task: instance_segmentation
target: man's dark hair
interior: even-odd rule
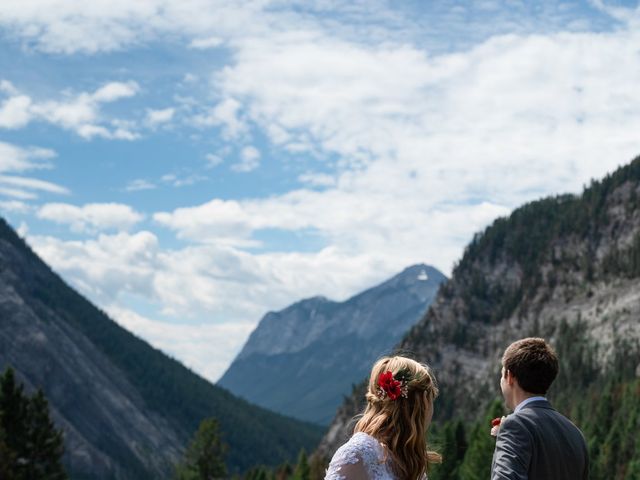
[[[535,394],[546,394],[548,390],[558,373],[558,361],[556,353],[548,343],[542,338],[526,338],[517,341],[508,346],[502,357],[502,363],[506,371],[510,371],[524,391]]]

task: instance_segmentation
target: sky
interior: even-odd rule
[[[318,294],[339,301],[383,281],[410,265],[427,262],[449,275],[473,235],[523,203],[549,195],[580,191],[585,185],[640,155],[640,8],[636,1],[421,1],[179,0],[3,0],[0,4],[0,213],[56,272],[126,328],[215,382],[224,372],[264,314]]]

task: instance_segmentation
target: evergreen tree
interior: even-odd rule
[[[326,469],[329,463],[321,456],[316,454],[312,454],[309,458],[309,462],[310,474],[309,473],[310,480],[323,480],[325,476]]]
[[[14,480],[15,478],[13,475],[12,471],[15,460],[15,456],[13,452],[9,449],[5,441],[5,432],[0,424],[0,478],[6,480]]]
[[[433,480],[452,480],[458,478],[458,470],[466,452],[466,437],[464,424],[459,420],[454,422],[447,422],[440,433],[440,438],[441,452],[443,459],[442,464],[434,466],[429,473],[429,478]]]
[[[285,462],[277,468],[275,475],[275,479],[278,480],[287,480],[292,476],[293,472],[293,470],[291,466],[288,462]]]
[[[490,477],[491,465],[493,455],[495,448],[495,437],[490,436],[491,419],[502,416],[504,412],[501,401],[496,400],[490,406],[484,420],[475,424],[469,438],[469,444],[462,463],[459,470],[459,480],[483,480]]]
[[[310,480],[310,468],[305,450],[303,449],[299,453],[298,461],[293,477],[294,480]]]
[[[177,467],[175,477],[178,480],[210,480],[224,478],[227,473],[224,458],[227,448],[221,439],[217,420],[213,418],[208,418],[201,422],[199,428],[185,454],[183,463]]]
[[[23,465],[27,462],[28,455],[27,446],[28,442],[27,439],[28,425],[27,414],[28,400],[24,393],[22,385],[16,384],[15,375],[13,369],[8,368],[0,379],[0,411],[2,428],[4,432],[6,445],[13,453],[15,457],[14,469],[21,470]]]
[[[31,478],[55,480],[66,478],[66,474],[60,460],[64,450],[62,432],[57,430],[49,417],[48,403],[42,391],[38,391],[30,400],[27,408],[28,428],[27,439],[30,452],[30,461],[26,469],[27,473],[26,477]]]
[[[26,396],[22,385],[17,385],[13,370],[9,367],[0,378],[0,478],[20,480],[61,480],[67,477],[61,462],[63,451],[63,441],[62,432],[57,430],[50,419],[48,405],[43,393],[39,390],[33,397]]]

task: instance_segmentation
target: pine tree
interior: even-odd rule
[[[501,402],[496,400],[489,408],[485,419],[474,426],[469,439],[469,445],[459,470],[459,480],[482,480],[490,477],[491,465],[493,455],[495,448],[495,437],[490,436],[491,419],[502,416],[504,411]]]
[[[15,455],[8,447],[5,441],[5,432],[0,424],[0,478],[4,480],[14,480],[15,478],[12,472],[15,459]]]
[[[175,478],[179,480],[210,480],[224,478],[227,473],[224,458],[227,448],[221,439],[217,420],[213,418],[208,418],[201,422],[199,428],[194,437],[184,456],[184,463],[178,466],[176,470]]]
[[[27,409],[27,416],[29,421],[27,437],[30,454],[30,460],[27,470],[27,477],[52,480],[65,479],[66,474],[60,460],[64,450],[62,432],[57,430],[49,417],[48,403],[42,391],[38,391],[30,400]]]
[[[466,449],[466,437],[463,423],[459,421],[454,422],[447,422],[441,432],[441,452],[443,459],[442,464],[435,466],[429,473],[429,478],[435,480],[455,480],[458,476],[458,470],[463,459]]]
[[[307,456],[305,451],[306,450],[302,449],[299,454],[298,461],[293,477],[294,480],[310,480],[310,469]]]
[[[13,369],[8,368],[0,379],[0,404],[1,424],[4,431],[6,445],[13,454],[14,457],[13,470],[17,474],[23,470],[23,465],[28,462],[27,439],[28,427],[27,412],[28,401],[23,391],[23,386],[16,384],[15,375]]]
[[[325,476],[326,469],[329,463],[321,456],[316,454],[312,454],[309,458],[309,464],[310,472],[309,476],[310,480],[323,480]]]
[[[0,379],[0,479],[10,478],[17,480],[60,480],[68,478],[61,463],[63,451],[63,439],[62,432],[56,429],[49,416],[48,404],[41,389],[32,397],[26,396],[22,385],[17,384],[13,370],[9,367]]]
[[[293,472],[293,470],[291,466],[288,462],[285,462],[277,468],[275,475],[275,479],[278,480],[287,480],[292,476]]]

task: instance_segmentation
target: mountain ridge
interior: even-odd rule
[[[422,264],[408,267],[393,277],[342,302],[337,302],[321,297],[313,297],[299,301],[280,311],[267,313],[250,336],[245,345],[218,384],[249,400],[279,412],[317,423],[327,423],[344,395],[350,391],[353,384],[375,358],[387,353],[393,345],[424,312],[445,277],[435,268]]]

